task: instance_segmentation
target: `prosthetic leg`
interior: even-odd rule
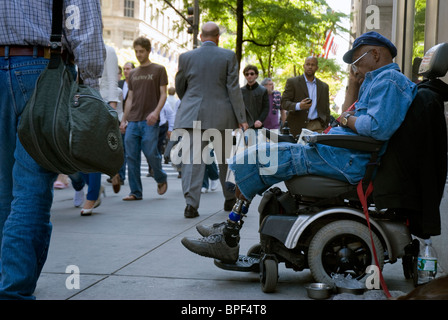
[[[243,222],[242,218],[247,214],[249,206],[249,202],[246,200],[237,199],[235,204],[230,213],[228,219],[225,224],[223,230],[224,237],[227,244],[231,247],[236,246],[239,242],[240,238],[239,231],[242,227],[244,222]]]
[[[238,199],[237,200],[232,210],[229,215],[228,220],[226,221],[222,230],[226,244],[230,247],[234,247],[238,245],[240,240],[239,232],[243,225],[243,217],[245,217],[249,208],[250,202],[246,200]],[[253,271],[257,272],[259,269],[259,255],[248,253],[248,255],[239,255],[238,260],[234,263],[229,264],[216,259],[214,260],[214,264],[221,269],[246,272]]]

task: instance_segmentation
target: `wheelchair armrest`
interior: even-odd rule
[[[282,142],[297,143],[297,140],[291,135],[287,135],[275,133],[268,129],[263,129],[262,131],[263,133],[268,139],[273,140],[278,143]]]
[[[309,143],[316,143],[331,146],[350,149],[367,152],[373,153],[374,152],[379,152],[384,142],[376,140],[370,137],[351,135],[325,134],[320,134],[318,135],[313,135],[304,137],[305,141]]]

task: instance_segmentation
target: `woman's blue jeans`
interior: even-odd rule
[[[21,114],[34,89],[37,78],[47,65],[48,59],[30,57],[0,57],[0,182],[0,299],[35,299],[32,295],[46,259],[51,235],[52,226],[50,220],[50,211],[53,199],[53,184],[57,177],[56,173],[50,172],[39,166],[24,149],[17,137],[17,128]]]
[[[94,173],[87,173],[89,174],[79,172],[74,174],[69,175],[70,180],[71,178],[72,185],[75,191],[81,191],[87,183],[88,187],[88,191],[86,197],[87,200],[95,201],[99,198],[99,194],[101,186],[101,173],[98,172]]]

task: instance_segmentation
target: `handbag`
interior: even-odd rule
[[[53,17],[51,41],[51,54],[49,63],[37,80],[35,89],[22,114],[18,128],[18,136],[24,148],[39,165],[50,171],[64,174],[101,172],[113,176],[118,172],[124,161],[123,144],[119,127],[118,113],[101,97],[98,91],[88,86],[78,83],[74,80],[66,61],[63,60],[61,52],[62,26],[62,0],[55,0],[53,6]]]

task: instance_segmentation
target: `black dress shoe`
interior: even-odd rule
[[[224,210],[227,211],[231,211],[236,202],[236,199],[227,199],[229,200],[225,200],[224,205]]]
[[[184,214],[185,218],[194,218],[199,216],[197,209],[196,209],[190,205],[187,205],[185,209]]]

